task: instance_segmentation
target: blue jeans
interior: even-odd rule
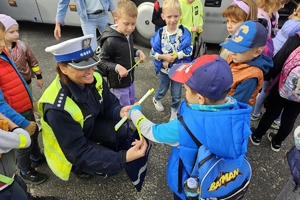
[[[285,186],[277,197],[276,200],[295,200],[300,199],[300,186],[296,184],[296,183],[293,178],[294,177],[291,177]]]
[[[158,100],[162,99],[166,94],[171,84],[171,95],[172,99],[171,106],[174,110],[177,110],[179,107],[181,101],[182,89],[182,84],[171,80],[167,74],[160,72],[159,73],[159,87],[154,96],[155,99]]]
[[[253,114],[260,114],[262,107],[264,103],[264,102],[270,94],[270,91],[266,93],[263,91],[270,85],[271,81],[264,81],[263,84],[261,91],[258,95],[256,99],[256,100],[253,110]],[[281,116],[283,111],[282,110],[280,116],[275,120],[281,122]]]
[[[88,20],[84,20],[80,19],[81,25],[82,30],[84,35],[93,34],[94,36],[94,37],[91,41],[91,46],[94,52],[97,48],[97,40],[96,29],[98,28],[101,33],[103,32],[105,27],[109,22],[109,17],[108,12],[104,12],[99,14],[88,15]]]

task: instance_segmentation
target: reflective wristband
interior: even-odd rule
[[[141,116],[141,117],[137,119],[136,124],[137,129],[140,139],[142,139],[142,135],[140,130],[140,126],[141,122],[147,119],[145,116]]]
[[[40,67],[38,66],[33,67],[31,68],[33,72],[36,72],[40,70]]]

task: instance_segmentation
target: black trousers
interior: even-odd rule
[[[39,145],[38,144],[38,139],[39,131],[38,127],[36,127],[35,132],[33,136],[31,136],[31,144],[28,148],[20,149],[17,150],[17,165],[21,172],[22,171],[26,172],[30,170],[31,170],[31,158],[35,159],[40,158],[41,154]],[[33,110],[29,110],[25,114],[21,114],[29,121],[35,121]]]
[[[281,123],[280,127],[276,135],[273,139],[273,141],[277,144],[281,144],[290,133],[292,130],[296,119],[300,112],[300,103],[292,101],[290,101],[280,96],[278,90],[278,84],[277,84],[272,88],[268,101],[266,111],[263,116],[257,128],[254,133],[253,133],[255,137],[260,138],[263,136],[270,127],[273,122],[280,114],[282,110],[283,109],[284,109],[282,114]]]
[[[27,187],[23,180],[16,174],[15,173],[14,181],[11,185],[4,189],[5,190],[0,191],[0,199],[3,200],[8,200],[6,199],[13,200],[33,200],[33,198],[30,193],[27,192]]]

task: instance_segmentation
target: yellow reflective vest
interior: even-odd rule
[[[57,176],[63,180],[68,181],[72,167],[72,163],[69,162],[62,151],[53,131],[46,121],[45,123],[43,116],[44,116],[44,108],[45,104],[52,104],[52,106],[57,99],[59,103],[59,99],[64,97],[59,96],[65,94],[60,93],[61,87],[62,89],[59,79],[58,74],[50,85],[44,92],[42,96],[38,102],[38,110],[41,116],[41,124],[43,128],[42,131],[42,140],[44,148],[44,153],[48,164],[53,173]],[[66,100],[63,108],[66,111],[72,116],[74,120],[80,124],[83,129],[84,121],[83,115],[80,109],[74,101],[70,98],[66,96]],[[96,88],[100,96],[102,97],[102,93],[103,89],[102,84],[102,78],[100,74],[94,71],[94,76],[96,80]]]

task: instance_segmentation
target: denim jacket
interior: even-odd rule
[[[71,0],[60,0],[58,4],[57,12],[56,17],[56,22],[57,22],[62,25],[64,25],[64,21],[66,14],[70,1]],[[87,20],[88,18],[86,10],[86,8],[84,0],[74,0],[77,10],[79,17],[83,20]],[[113,3],[113,0],[100,0],[103,7],[105,11],[111,11],[111,12],[115,10],[115,7]]]

